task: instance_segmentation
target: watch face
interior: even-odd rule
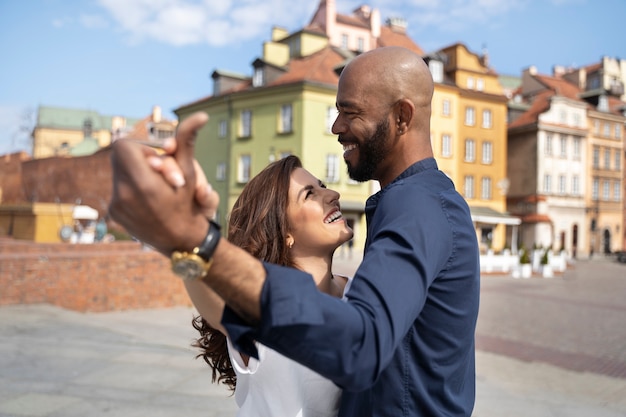
[[[177,260],[172,263],[172,268],[173,272],[181,277],[186,280],[194,280],[204,276],[206,271],[202,263],[192,258],[183,258]]]

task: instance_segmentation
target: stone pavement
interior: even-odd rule
[[[190,346],[196,334],[190,323],[195,311],[186,307],[103,313],[79,313],[45,305],[18,305],[0,307],[0,417],[83,417],[87,416],[216,417],[234,416],[236,412],[234,401],[226,389],[211,383],[209,369]],[[626,378],[566,369],[549,363],[517,358],[489,351],[477,350],[477,398],[474,417],[611,417],[626,416]],[[336,259],[337,270],[348,274],[360,258],[356,256],[350,260]],[[620,349],[626,350],[626,344],[622,344]]]

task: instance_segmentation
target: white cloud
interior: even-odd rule
[[[310,18],[317,4],[311,3],[304,7],[293,7],[293,2],[286,0],[241,0],[236,2],[231,0],[97,0],[114,21],[118,30],[126,36],[130,43],[139,43],[150,39],[177,46],[205,43],[215,46],[221,46],[260,37],[269,37],[269,28],[278,25],[297,28],[305,25],[305,20]]]
[[[108,23],[106,19],[101,16],[95,15],[91,15],[83,14],[79,17],[79,21],[81,25],[89,29],[100,29],[108,27]]]

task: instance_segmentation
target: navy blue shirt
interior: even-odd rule
[[[343,389],[340,416],[360,417],[373,416],[470,416],[474,405],[475,385],[474,335],[479,305],[479,260],[477,239],[467,203],[455,190],[449,178],[439,170],[434,159],[428,158],[413,165],[386,187],[368,199],[365,209],[368,229],[363,261],[356,272],[345,302],[318,291],[310,275],[298,270],[266,264],[267,278],[261,294],[262,320],[258,327],[249,327],[227,308],[222,321],[236,346],[245,353],[254,354],[252,340],[256,340],[299,362],[332,380]]]

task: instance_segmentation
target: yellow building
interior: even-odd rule
[[[434,152],[440,168],[452,179],[470,206],[478,238],[483,250],[492,249],[498,251],[507,246],[515,246],[515,232],[520,220],[506,214],[506,197],[508,182],[506,167],[507,143],[507,128],[506,123],[507,101],[503,87],[499,83],[497,74],[488,66],[486,56],[480,56],[468,50],[465,45],[458,43],[442,49],[426,58],[433,74],[435,89],[432,105],[431,136]],[[507,225],[511,231],[507,235]]]
[[[0,236],[9,236],[21,240],[27,240],[42,243],[59,243],[63,241],[61,234],[63,227],[72,227],[74,221],[73,216],[74,205],[49,203],[30,203],[32,204],[10,205],[4,205],[0,206]]]

